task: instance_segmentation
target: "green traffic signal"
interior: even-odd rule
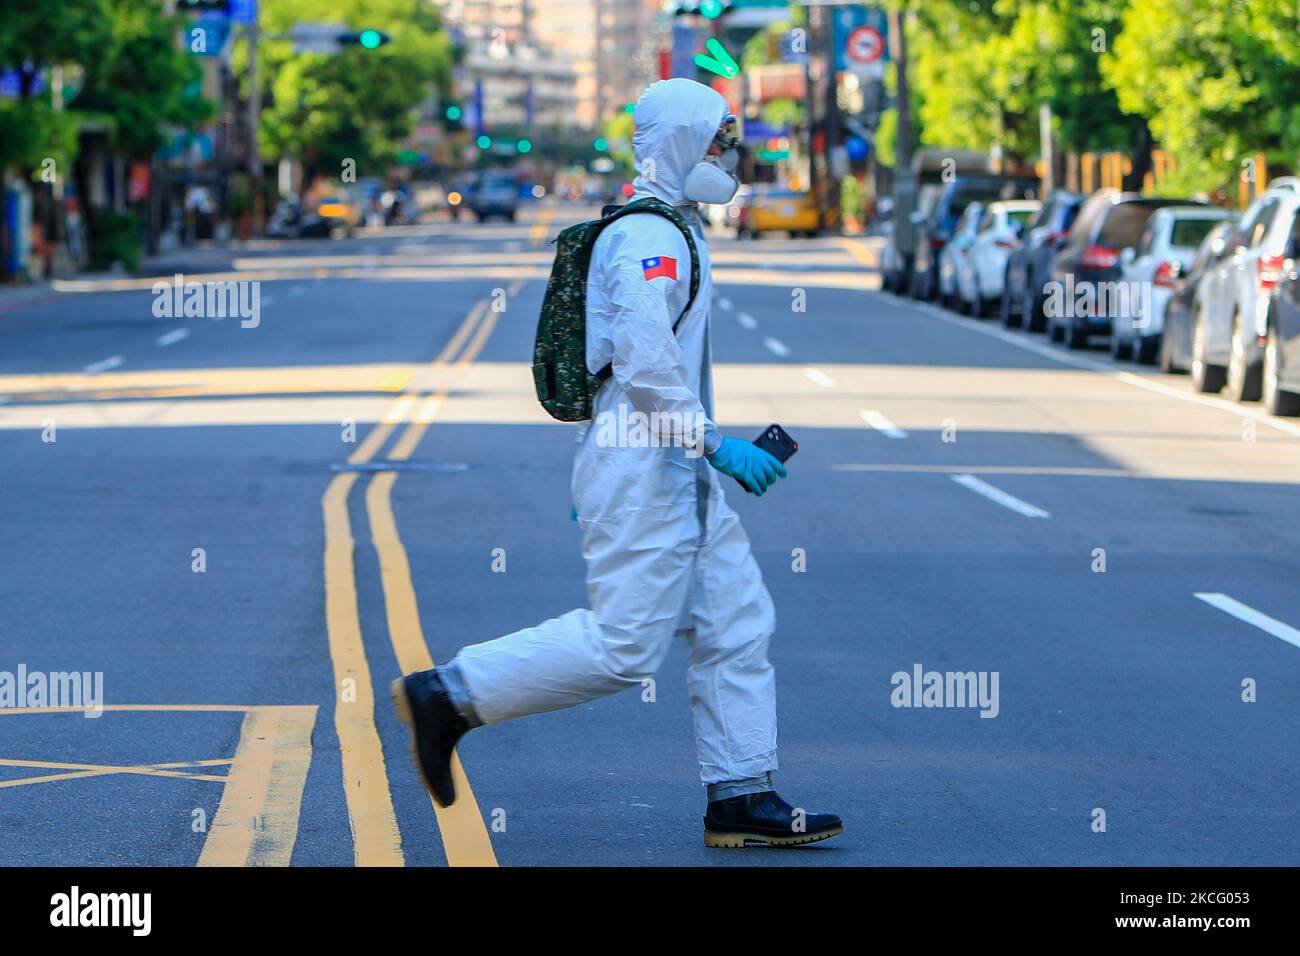
[[[449,105],[445,111],[445,115],[448,120],[453,122],[458,121],[462,118],[463,114],[461,107],[454,105]]]
[[[608,141],[602,137],[595,140],[593,144],[594,149],[598,152],[605,152],[608,148]]]
[[[526,154],[532,151],[532,143],[527,139],[520,139],[517,144],[517,149],[520,154]]]
[[[701,0],[698,7],[698,12],[707,19],[715,19],[725,12],[726,4],[723,0]]]
[[[359,38],[359,42],[362,47],[368,49],[376,49],[387,39],[379,31],[371,29],[360,31]]]
[[[626,114],[630,115],[634,114],[635,110],[635,102],[630,102],[625,105],[624,110]]]
[[[492,138],[485,134],[479,136],[476,141],[478,148],[482,150],[488,150],[492,145]]]

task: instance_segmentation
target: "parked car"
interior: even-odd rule
[[[1022,199],[1035,198],[1039,187],[1039,179],[1032,177],[989,176],[965,176],[957,175],[943,188],[928,215],[918,224],[911,292],[918,299],[933,299],[938,293],[938,270],[939,257],[967,206],[972,202],[986,203],[1002,199]]]
[[[1150,218],[1160,208],[1177,205],[1196,205],[1191,200],[1155,198],[1108,188],[1095,193],[1083,203],[1065,244],[1053,259],[1050,280],[1054,288],[1046,291],[1047,330],[1053,341],[1065,341],[1070,349],[1084,348],[1093,334],[1109,334],[1117,301],[1126,297],[1127,289],[1119,284],[1122,279],[1121,252],[1139,242]]]
[[[480,222],[491,216],[499,216],[513,222],[516,217],[519,200],[519,192],[513,175],[505,172],[486,172],[475,180],[469,194],[467,205],[476,220]]]
[[[992,175],[992,166],[988,154],[984,152],[931,147],[915,150],[909,169],[896,174],[892,192],[878,207],[884,243],[881,256],[882,282],[884,289],[899,294],[905,294],[911,287],[918,227],[929,214],[951,176],[972,175]]]
[[[966,208],[953,229],[952,234],[939,256],[938,297],[942,304],[950,308],[958,308],[957,285],[957,276],[968,255],[985,214],[984,203],[972,202]]]
[[[1007,261],[1012,251],[1020,246],[1027,224],[1041,208],[1039,200],[1004,200],[991,203],[983,210],[977,231],[967,252],[961,257],[956,274],[958,309],[979,316],[988,315],[995,303],[1001,301]]]
[[[1277,282],[1271,294],[1267,319],[1262,376],[1262,397],[1270,413],[1289,416],[1300,415],[1300,272],[1300,216],[1293,217],[1291,232],[1286,244]]]
[[[1200,245],[1192,262],[1175,280],[1175,287],[1166,307],[1159,351],[1159,368],[1166,373],[1187,372],[1192,361],[1192,334],[1193,318],[1200,282],[1208,271],[1217,267],[1228,247],[1229,241],[1236,226],[1234,221],[1225,221],[1213,227]]]
[[[1287,177],[1272,181],[1245,211],[1217,268],[1206,275],[1199,286],[1193,328],[1193,384],[1202,392],[1218,392],[1226,387],[1228,397],[1244,402],[1260,398],[1270,293],[1280,277],[1285,249],[1300,207],[1300,178]]]
[[[820,229],[820,216],[815,197],[810,193],[774,185],[759,184],[754,186],[744,209],[743,227],[738,228],[738,235],[757,238],[765,232],[784,231],[793,236],[815,236]]]
[[[1128,308],[1117,311],[1113,317],[1111,337],[1111,352],[1117,358],[1131,358],[1140,363],[1151,364],[1158,354],[1167,305],[1181,273],[1190,266],[1202,242],[1218,223],[1236,220],[1234,211],[1203,206],[1173,206],[1158,210],[1151,218],[1136,248],[1123,250],[1121,256],[1123,280],[1129,287]]]
[[[1008,259],[999,315],[1007,328],[1023,326],[1029,331],[1042,332],[1045,326],[1043,289],[1050,276],[1051,262],[1065,242],[1084,198],[1068,190],[1054,190],[1043,203],[1037,214],[1027,224],[1020,245],[1011,251]]]

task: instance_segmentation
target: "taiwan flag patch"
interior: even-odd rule
[[[666,277],[677,280],[677,259],[664,256],[656,256],[641,260],[645,279],[650,280],[660,277]]]

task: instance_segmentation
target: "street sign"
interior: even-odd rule
[[[211,17],[205,16],[196,20],[185,28],[185,45],[191,52],[201,56],[216,57],[221,54],[231,34],[231,21],[223,17]]]
[[[295,53],[335,53],[339,51],[338,37],[349,29],[344,23],[320,23],[300,22],[294,24],[289,33],[289,37],[293,43]]]
[[[835,68],[852,72],[862,76],[873,77],[883,76],[884,63],[888,61],[888,32],[887,17],[882,9],[868,7],[846,7],[835,10],[833,24],[834,30]]]
[[[230,0],[228,11],[232,22],[247,24],[253,24],[257,22],[258,8],[258,0]]]

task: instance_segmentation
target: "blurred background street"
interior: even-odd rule
[[[48,0],[0,20],[0,610],[0,865],[1295,865],[1300,696],[1300,333],[1297,10],[1264,0],[1209,12],[1179,0],[871,5],[617,0],[238,0],[185,3]],[[578,528],[569,518],[573,434],[538,407],[529,368],[556,233],[631,194],[631,104],[650,81],[674,75],[713,83],[743,120],[743,187],[731,204],[706,209],[712,258],[716,417],[724,433],[747,438],[778,421],[800,442],[788,477],[760,500],[731,490],[776,606],[782,783],[845,817],[843,837],[802,851],[711,852],[699,845],[702,803],[684,675],[687,647],[673,648],[650,703],[634,693],[468,735],[460,750],[468,792],[451,810],[435,810],[416,778],[386,687],[394,677],[587,602]],[[895,677],[914,670],[999,675],[997,711],[899,706]],[[104,715],[13,692],[23,672],[102,674]],[[1172,77],[1207,91],[1206,61],[1221,80],[1219,112],[1194,110]]]

